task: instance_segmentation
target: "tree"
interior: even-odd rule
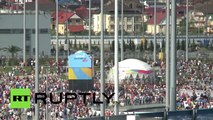
[[[114,44],[115,44],[113,39],[111,46],[110,47],[111,52],[112,51],[114,51]]]
[[[148,42],[145,38],[144,46],[144,50],[147,50],[147,44]]]
[[[180,42],[178,38],[177,43],[177,50],[180,50]]]
[[[79,50],[83,49],[82,48],[82,44],[80,42],[79,44]]]
[[[140,47],[140,52],[142,52],[144,48],[143,47],[143,42],[141,40]]]
[[[78,44],[78,49],[81,49],[82,48],[80,40]]]
[[[72,41],[69,41],[69,48],[72,48]]]
[[[181,42],[181,50],[185,50],[186,46],[185,41],[183,39]]]
[[[150,42],[150,46],[149,50],[152,51],[153,51],[154,47],[154,45],[152,41]]]
[[[6,47],[5,47],[0,50],[2,50],[10,53],[12,57],[13,59],[14,57],[14,56],[17,52],[22,51],[22,49],[16,46],[12,46],[14,45]]]
[[[77,42],[75,38],[74,43],[74,48],[77,49]]]
[[[123,51],[126,52],[126,46],[127,48],[125,41],[123,39]]]
[[[194,38],[191,46],[192,51],[193,50],[195,50],[196,46]]]
[[[131,43],[131,50],[134,51],[135,51],[136,47],[135,43],[134,42],[133,40]]]
[[[164,53],[165,49],[165,40],[163,38],[162,43],[162,50]]]

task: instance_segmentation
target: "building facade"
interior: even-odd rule
[[[0,48],[12,46],[16,46],[23,49],[23,14],[0,14]],[[46,14],[40,14],[39,17],[39,55],[42,56],[50,56],[50,48],[51,50],[50,41],[51,37],[50,32],[50,15]],[[26,57],[34,57],[35,53],[35,14],[26,14],[26,40],[25,38],[26,44]],[[0,51],[0,55],[4,55],[8,57],[9,53],[2,51]],[[22,57],[23,53],[22,51],[18,53],[18,56]]]

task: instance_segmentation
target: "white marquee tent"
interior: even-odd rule
[[[152,69],[150,65],[144,62],[137,59],[125,59],[127,60],[120,61],[119,64],[119,80],[122,80],[130,77],[131,75],[134,79],[135,78],[138,76],[140,78],[142,78],[144,76],[148,76],[152,74],[153,73]],[[114,77],[114,68],[115,67],[111,68],[108,75],[108,79],[106,80],[110,81],[113,81]]]

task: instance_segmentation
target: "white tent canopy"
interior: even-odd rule
[[[133,78],[136,78],[138,74],[139,79],[140,78],[144,77],[142,76],[147,76],[151,74],[152,73],[152,69],[150,65],[144,62],[137,59],[125,59],[127,60],[120,61],[119,64],[119,80],[122,80],[128,78],[132,75]],[[114,77],[114,67],[110,69],[108,76],[108,81],[113,81]]]

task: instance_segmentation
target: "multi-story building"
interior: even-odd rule
[[[0,14],[0,48],[12,46],[16,46],[20,48],[23,48],[23,14]],[[50,41],[51,37],[50,32],[50,15],[46,14],[40,14],[39,17],[39,55],[41,56],[45,56],[45,55],[49,56],[50,54],[50,48],[51,50]],[[25,38],[26,44],[26,56],[29,57],[33,57],[35,53],[35,14],[26,14],[26,40]],[[8,56],[10,54],[9,53],[2,51],[0,51],[0,55],[4,55]],[[20,52],[19,51],[18,56],[22,56],[22,52]]]
[[[141,9],[138,8],[140,4],[139,2],[138,4],[134,1],[128,1],[126,0],[123,8],[124,8],[124,16],[123,22],[124,32],[132,34],[141,33],[142,22]],[[105,32],[109,32],[107,33],[112,34],[114,33],[114,26],[115,24],[114,19],[115,21],[114,14],[114,1],[109,1],[109,3],[106,3],[106,4],[104,8],[105,13],[104,14],[104,28]],[[96,33],[100,33],[101,31],[101,24],[100,13],[96,13],[98,14],[93,14],[93,23],[94,29],[92,30]],[[121,14],[119,14],[119,30],[121,27]],[[121,13],[121,10],[119,10],[119,13]]]
[[[68,31],[71,32],[81,32],[85,30],[86,25],[87,25],[85,20],[80,17],[75,13],[73,12],[63,11],[59,11],[58,18],[58,30],[59,34],[64,35],[66,31],[67,26],[66,26],[68,23]],[[50,16],[52,17],[52,28],[55,28],[56,17],[56,13],[54,13]]]

